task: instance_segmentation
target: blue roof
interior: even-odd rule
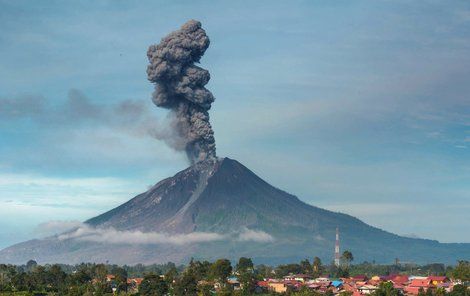
[[[343,283],[341,280],[334,280],[336,281],[332,281],[332,285],[335,287],[338,287],[344,284]]]

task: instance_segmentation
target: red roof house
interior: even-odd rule
[[[395,284],[399,284],[403,285],[409,282],[409,277],[406,275],[397,275],[392,279],[390,280]]]
[[[429,276],[427,277],[435,287],[436,286],[439,284],[441,284],[447,282],[448,280],[446,276]]]
[[[350,278],[354,281],[359,281],[366,282],[368,279],[369,278],[365,275],[357,275]]]
[[[268,281],[258,281],[257,284],[259,287],[268,288],[269,286]]]
[[[413,279],[410,284],[406,287],[405,288],[405,292],[409,294],[416,295],[418,294],[420,289],[422,288],[425,291],[432,287],[431,280],[430,280],[426,278],[424,279]]]

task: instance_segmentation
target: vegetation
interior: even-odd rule
[[[452,270],[450,272],[450,276],[454,278],[458,279],[464,282],[469,282],[470,280],[470,262],[468,261],[459,261],[457,266]]]
[[[89,295],[131,295],[154,296],[163,295],[186,296],[229,295],[239,296],[250,295],[275,295],[257,287],[257,281],[270,277],[280,278],[289,274],[306,274],[316,278],[322,275],[338,276],[346,273],[351,275],[364,274],[375,274],[408,273],[411,267],[413,274],[420,275],[446,275],[463,283],[455,286],[453,291],[449,293],[442,289],[435,289],[427,291],[421,291],[420,296],[469,296],[467,284],[470,280],[470,263],[466,261],[459,261],[455,267],[446,267],[441,264],[433,264],[422,266],[414,266],[396,264],[390,265],[378,265],[366,262],[354,265],[350,263],[354,260],[352,254],[345,251],[342,256],[348,263],[342,264],[339,268],[333,265],[325,266],[317,256],[310,262],[307,258],[298,263],[286,264],[275,267],[264,265],[255,266],[250,258],[241,257],[233,268],[232,263],[226,259],[220,259],[213,262],[191,260],[187,266],[177,266],[173,263],[145,266],[141,265],[129,266],[124,266],[97,264],[61,265],[38,265],[35,261],[31,260],[20,266],[0,264],[0,296],[64,295],[68,296]],[[400,296],[399,291],[395,289],[390,282],[380,283],[379,289],[374,292],[373,296]],[[287,295],[300,296],[321,295],[317,292],[304,287],[298,291],[288,291]],[[140,286],[127,282],[131,278],[142,277]],[[350,296],[350,292],[341,292],[339,296]],[[233,283],[236,276],[238,287]],[[328,290],[324,295],[333,293]]]

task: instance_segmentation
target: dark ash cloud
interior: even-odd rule
[[[150,111],[145,100],[128,100],[118,101],[112,104],[98,104],[88,99],[83,93],[78,90],[73,89],[69,91],[67,99],[63,102],[59,104],[54,104],[49,100],[41,96],[27,95],[20,96],[13,98],[0,98],[0,124],[7,123],[12,121],[27,120],[35,124],[39,125],[52,129],[72,129],[86,126],[94,128],[105,127],[115,131],[125,133],[134,136],[141,137],[150,136],[166,142],[172,147],[179,148],[182,141],[175,135],[171,126],[173,121],[171,115],[166,119],[160,120],[153,114]]]
[[[208,71],[195,65],[203,55],[210,43],[208,37],[198,21],[190,20],[179,29],[164,37],[158,45],[150,45],[147,54],[150,64],[147,69],[148,79],[157,85],[153,97],[153,102],[159,107],[170,109],[173,115],[172,127],[176,132],[177,139],[172,147],[178,150],[184,150],[192,163],[216,157],[216,151],[214,134],[209,119],[209,110],[214,99],[212,93],[204,87],[210,81],[210,75]]]

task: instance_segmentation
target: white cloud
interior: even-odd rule
[[[135,231],[120,231],[113,228],[93,228],[86,225],[83,225],[72,232],[63,234],[58,237],[60,240],[71,239],[79,239],[77,240],[115,244],[172,244],[179,245],[205,242],[222,240],[226,237],[218,233],[196,232],[185,234],[178,234],[172,235],[164,233]]]
[[[240,231],[229,234],[224,234],[209,232],[195,232],[184,234],[172,234],[156,232],[144,232],[137,230],[122,231],[111,228],[95,228],[82,224],[78,228],[70,232],[62,234],[58,236],[59,240],[75,239],[85,241],[113,244],[165,244],[180,245],[198,243],[217,241],[238,241],[245,242],[249,241],[258,242],[270,242],[275,239],[269,234],[263,231],[252,230],[245,228]],[[53,221],[53,225],[61,221]]]
[[[238,241],[243,241],[264,242],[270,242],[274,241],[274,238],[269,234],[263,231],[249,230],[251,229],[245,228],[239,233],[239,234],[237,238]]]
[[[60,220],[52,220],[45,222],[41,223],[36,227],[34,232],[38,235],[42,237],[47,236],[54,235],[66,232],[78,227],[82,226],[82,222],[75,220],[66,221]]]

